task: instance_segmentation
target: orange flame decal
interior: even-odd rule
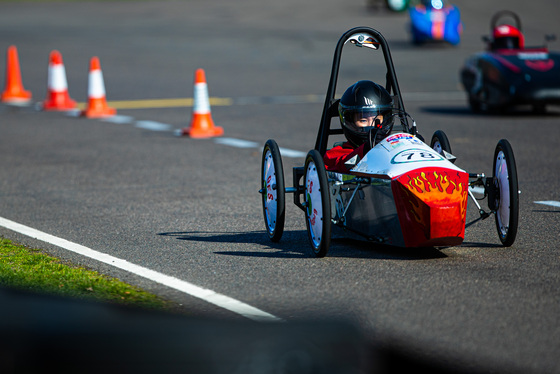
[[[464,225],[466,217],[468,190],[468,174],[464,172],[441,168],[426,168],[410,172],[397,178],[394,192],[398,195],[397,207],[400,211],[399,215],[404,234],[409,243],[441,243],[447,241],[456,243],[464,237]]]

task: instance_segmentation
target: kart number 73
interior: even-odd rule
[[[415,162],[438,161],[445,160],[442,156],[437,153],[424,149],[409,149],[401,152],[397,154],[392,158],[391,163],[394,164]]]

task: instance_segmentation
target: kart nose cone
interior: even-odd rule
[[[406,247],[449,246],[460,245],[464,239],[468,191],[468,173],[444,168],[421,168],[406,173],[392,180],[392,188]]]

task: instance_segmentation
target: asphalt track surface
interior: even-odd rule
[[[541,44],[545,33],[559,34],[557,0],[520,1],[516,0],[457,0],[465,26],[461,44],[456,47],[436,45],[412,47],[407,29],[408,15],[368,9],[363,1],[222,1],[56,2],[0,3],[0,50],[17,45],[24,85],[37,103],[46,98],[48,57],[53,48],[62,52],[71,98],[86,102],[89,58],[99,56],[109,103],[118,108],[118,117],[112,120],[87,119],[28,107],[0,106],[0,217],[237,300],[290,323],[323,320],[348,322],[368,339],[383,342],[453,368],[468,371],[560,373],[560,273],[558,207],[534,203],[538,201],[560,201],[559,158],[560,108],[551,107],[543,116],[522,110],[503,115],[472,115],[457,77],[464,59],[483,48],[481,36],[489,33],[489,19],[496,10],[510,9],[520,13],[528,45]],[[363,25],[379,29],[389,42],[406,107],[426,138],[439,128],[447,133],[459,166],[471,172],[491,173],[494,146],[506,137],[514,148],[521,190],[519,232],[512,248],[501,247],[492,217],[469,228],[461,247],[417,251],[385,248],[334,239],[328,257],[316,260],[310,253],[303,214],[287,199],[286,231],[280,243],[270,243],[265,232],[258,189],[262,147],[269,137],[286,149],[296,151],[283,158],[287,186],[292,186],[291,170],[314,145],[336,42],[347,29]],[[245,321],[246,317],[135,274],[1,227],[0,236],[45,249],[55,255],[121,279],[178,302],[194,317],[218,321]],[[175,134],[190,124],[194,71],[198,68],[205,68],[215,124],[224,128],[224,139],[193,139]],[[380,80],[378,66],[352,50],[340,75],[339,90],[360,78]],[[471,204],[468,218],[476,218],[476,211]]]

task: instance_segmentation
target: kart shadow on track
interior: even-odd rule
[[[499,244],[488,243],[480,242],[463,242],[461,246],[461,247],[476,248],[503,248],[503,246]]]
[[[405,247],[396,247],[388,245],[378,244],[373,244],[367,241],[345,238],[337,238],[333,237],[331,245],[336,249],[335,253],[331,254],[331,257],[366,258],[390,260],[423,260],[443,258],[449,257],[440,250],[434,247],[409,248]]]
[[[489,117],[493,116],[508,117],[560,117],[560,112],[556,108],[552,107],[547,111],[543,113],[536,112],[530,108],[521,107],[517,108],[511,108],[506,111],[491,111],[483,113],[478,113],[472,112],[468,106],[446,107],[425,106],[419,108],[420,111],[433,114],[452,115],[456,115],[478,117],[484,116]]]
[[[238,232],[222,232],[200,231],[182,231],[178,232],[167,232],[159,233],[156,235],[174,237],[179,240],[220,243],[243,243],[266,244],[270,243],[267,240],[262,238],[262,231]]]
[[[560,213],[560,210],[544,210],[541,209],[537,210],[533,210],[534,213]]]
[[[262,231],[240,232],[225,232],[191,231],[157,233],[157,235],[174,237],[179,240],[215,243],[247,243],[260,244],[277,251],[272,252],[248,251],[217,251],[216,254],[245,257],[288,258],[302,258],[313,257],[307,249],[307,234],[305,230],[285,231],[286,238],[291,242],[289,246],[271,242],[267,238],[263,238]],[[332,244],[336,249],[335,253],[330,257],[379,259],[392,260],[419,260],[443,258],[448,256],[435,247],[417,248],[396,248],[391,246],[353,239],[332,237]]]

